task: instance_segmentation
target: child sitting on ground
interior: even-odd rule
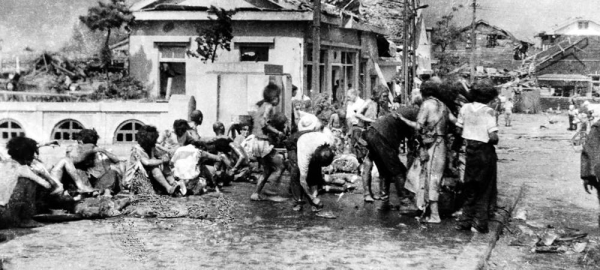
[[[248,156],[242,146],[234,141],[218,140],[220,141],[215,142],[215,149],[219,155],[223,158],[223,165],[226,170],[226,174],[234,181],[246,181],[250,175],[250,172]],[[216,136],[220,136],[225,135],[225,128],[222,122],[217,122],[213,124],[213,130]]]

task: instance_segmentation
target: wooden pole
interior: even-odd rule
[[[403,72],[404,86],[405,102],[407,105],[410,101],[409,81],[408,74],[408,46],[409,48],[408,41],[408,0],[404,0],[403,24],[403,58],[402,63],[403,61],[402,72]]]
[[[417,75],[416,76],[417,60],[416,50],[417,48],[417,38],[418,40],[417,33],[417,16],[416,12],[417,12],[416,0],[412,0],[411,16],[412,40],[412,59],[411,63],[412,63],[410,86],[411,86],[411,92],[414,87],[414,79]]]
[[[312,93],[307,94],[312,98],[313,92],[316,96],[320,91],[320,46],[320,34],[321,12],[321,0],[314,0],[313,17],[313,25],[312,42],[313,40],[312,49],[312,88],[311,86]]]
[[[471,45],[470,66],[470,82],[473,83],[475,79],[475,69],[476,61],[475,57],[476,49],[476,38],[475,34],[476,22],[476,7],[477,3],[475,2],[478,0],[473,0],[473,11],[471,31]]]

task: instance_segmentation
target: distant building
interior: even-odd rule
[[[237,10],[233,18],[233,33],[234,37],[230,51],[222,51],[214,63],[235,63],[256,62],[283,66],[283,73],[290,75],[293,83],[307,95],[311,85],[313,60],[311,51],[313,11],[309,9],[309,1],[279,1],[259,0],[253,1],[231,0],[188,0],[171,3],[163,1],[140,1],[132,7],[136,18],[129,41],[130,65],[131,74],[151,85],[151,95],[164,98],[165,92],[161,72],[161,66],[166,63],[173,78],[171,94],[191,94],[197,98],[202,95],[202,75],[211,70],[211,62],[204,63],[198,58],[189,57],[186,51],[195,49],[196,28],[209,24],[208,9],[211,5]],[[373,66],[379,62],[379,53],[389,49],[377,47],[389,45],[383,37],[385,30],[361,23],[351,14],[336,10],[332,11],[331,6],[323,4],[321,36],[321,82],[321,92],[332,93],[334,89],[346,90],[350,85],[367,96],[378,79]],[[381,71],[391,79],[395,73],[395,65]]]
[[[537,37],[541,40],[543,51],[536,55],[532,61],[537,78],[540,85],[551,87],[555,89],[552,95],[567,97],[573,96],[594,97],[600,97],[600,24],[594,21],[583,18],[577,18],[563,24],[551,31],[539,33]]]

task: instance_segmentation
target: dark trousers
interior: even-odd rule
[[[26,222],[32,219],[36,212],[35,203],[37,184],[31,180],[24,178],[19,178],[13,193],[8,202],[5,206],[0,206],[0,229],[1,229],[19,226],[22,222]]]
[[[460,223],[465,226],[474,226],[483,229],[487,229],[488,221],[496,206],[497,196],[497,157],[494,146],[489,143],[485,143],[467,140],[466,155],[466,162],[464,180],[464,199],[463,214],[461,218]]]

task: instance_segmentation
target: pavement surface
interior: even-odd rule
[[[325,211],[332,211],[338,219],[325,219],[313,216],[308,206],[300,214],[291,210],[291,202],[249,202],[254,185],[247,183],[235,183],[224,189],[224,197],[231,205],[215,219],[200,220],[184,218],[170,219],[119,217],[101,220],[89,220],[51,224],[36,229],[16,229],[0,231],[0,263],[6,269],[249,269],[476,269],[494,239],[493,234],[484,235],[467,232],[456,232],[453,228],[456,221],[446,217],[440,225],[422,225],[413,217],[400,215],[396,211],[384,212],[377,211],[378,203],[363,204],[361,190],[339,196],[334,194],[324,194]],[[559,122],[551,125],[544,115],[515,115],[514,127],[501,128],[501,141],[498,147],[500,205],[512,203],[523,185],[527,191],[518,206],[528,211],[527,220],[535,225],[574,227],[590,233],[588,240],[598,236],[597,218],[598,206],[596,197],[585,193],[578,178],[579,153],[567,142],[571,135],[566,129],[566,116],[556,116]],[[587,267],[576,263],[580,254],[540,254],[531,252],[531,247],[509,245],[515,236],[506,231],[493,251],[487,267],[491,269],[577,269]],[[273,192],[288,198],[287,186],[288,178],[284,177],[280,184],[274,183],[266,188]],[[61,156],[62,149],[47,149],[41,152],[48,165]],[[112,145],[113,152],[125,157],[129,146]],[[512,221],[508,226],[513,233],[518,233],[515,226],[526,221]],[[201,197],[210,198],[216,195],[208,194]]]

